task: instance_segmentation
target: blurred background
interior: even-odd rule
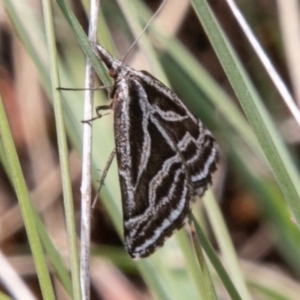
[[[220,162],[214,178],[212,190],[220,208],[252,299],[297,299],[300,291],[299,277],[300,273],[299,232],[283,194],[242,110],[240,103],[190,1],[169,0],[150,28],[143,36],[155,50],[155,62],[144,51],[145,44],[132,50],[125,63],[137,69],[146,69],[173,89],[192,111],[202,120],[215,136],[220,150]],[[29,194],[51,240],[68,272],[69,251],[55,120],[49,78],[49,57],[45,36],[42,3],[37,0],[15,1],[3,0],[0,4],[0,91]],[[125,251],[122,242],[122,216],[116,162],[114,162],[92,215],[92,254],[91,263],[92,299],[163,299],[145,273],[167,275],[164,279],[170,299],[200,299],[186,263],[186,254],[182,254],[177,238],[172,238],[149,262],[140,264],[132,261]],[[11,268],[28,294],[22,299],[42,299],[23,220],[3,145],[0,139],[0,236],[1,266],[5,262],[9,265],[8,269],[0,267],[0,292],[15,298],[5,273]],[[299,128],[242,31],[225,1],[209,0],[208,3],[246,70],[282,141],[295,168],[299,168]],[[296,84],[299,80],[293,72],[293,64],[288,56],[289,48],[297,47],[300,33],[295,31],[294,40],[288,40],[285,31],[291,15],[285,15],[279,0],[238,0],[237,4],[252,30],[290,91],[297,100]],[[130,46],[149,18],[157,9],[161,1],[135,1],[129,5],[130,1],[102,0],[100,9],[99,41],[120,60],[125,56]],[[57,3],[53,0],[52,4],[61,87],[76,88],[84,87],[85,57],[73,31]],[[80,232],[80,197],[83,102],[83,91],[62,91],[64,116],[68,141],[68,153],[77,231]],[[93,123],[93,170],[95,191],[107,158],[114,146],[113,135],[113,112]],[[218,254],[221,246],[211,227],[211,216],[204,209],[200,199],[195,206],[195,214],[202,214],[207,234]],[[68,3],[84,30],[88,30],[88,1],[69,1]],[[51,277],[57,299],[72,299],[64,284],[49,263]],[[212,276],[219,300],[230,298],[213,270]],[[111,103],[105,90],[95,93],[95,105]],[[102,86],[102,81],[95,77],[95,86]],[[138,20],[139,27],[131,25]],[[225,259],[225,266],[231,262]]]

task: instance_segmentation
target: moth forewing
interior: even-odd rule
[[[124,226],[125,245],[128,252],[133,258],[147,257],[164,243],[165,239],[170,236],[174,231],[182,227],[190,213],[191,207],[196,195],[202,195],[211,182],[211,174],[215,171],[218,157],[216,143],[210,131],[206,129],[200,120],[194,116],[177,96],[177,95],[146,71],[137,71],[125,65],[120,61],[113,58],[102,46],[97,46],[97,54],[109,70],[109,74],[114,80],[110,95],[114,112],[114,127],[117,159],[122,199]]]

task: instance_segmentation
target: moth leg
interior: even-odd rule
[[[100,112],[102,110],[108,110],[112,109],[111,103],[110,105],[105,105],[97,106],[95,110],[96,110],[97,117],[95,118],[101,118],[102,116]]]
[[[88,120],[83,120],[80,122],[85,123],[91,124],[89,123],[91,122],[102,117],[102,116],[106,114],[101,114],[100,111],[104,110],[108,110],[112,109],[112,106],[110,105],[100,105],[102,106],[97,106],[95,110],[96,110],[96,116]]]
[[[101,177],[99,187],[97,191],[94,199],[92,205],[92,209],[94,209],[96,202],[97,199],[101,189],[104,185],[104,182],[106,177],[111,164],[114,158],[116,153],[116,149],[114,148],[111,153],[107,161]]]
[[[100,87],[86,88],[69,88],[61,87],[57,87],[56,90],[67,91],[85,91],[87,90],[96,91],[110,88],[112,86],[98,86]]]

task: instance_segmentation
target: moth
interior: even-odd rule
[[[209,130],[205,128],[201,121],[191,113],[175,93],[146,71],[136,71],[111,56],[102,46],[98,45],[95,51],[99,59],[103,61],[114,81],[110,94],[112,101],[110,105],[97,107],[97,111],[110,108],[114,111],[114,126],[116,153],[122,200],[125,247],[131,257],[136,259],[148,256],[163,244],[166,238],[170,237],[175,230],[182,228],[188,219],[196,195],[202,196],[211,183],[212,174],[216,169],[218,154],[215,140]]]

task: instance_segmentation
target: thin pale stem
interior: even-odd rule
[[[92,189],[91,184],[91,164],[92,142],[92,128],[90,124],[89,126],[84,126],[83,131],[83,145],[82,172],[81,195],[81,223],[80,258],[80,267],[81,293],[82,299],[89,300],[90,298],[90,233],[91,211],[91,193]],[[85,91],[84,114],[84,120],[88,120],[92,118],[93,102],[93,82],[94,72],[90,60],[87,58],[86,67],[86,77],[85,86],[87,90]],[[96,45],[97,37],[97,26],[99,7],[99,0],[92,0],[90,4],[90,15],[89,38],[90,43],[94,46]]]

